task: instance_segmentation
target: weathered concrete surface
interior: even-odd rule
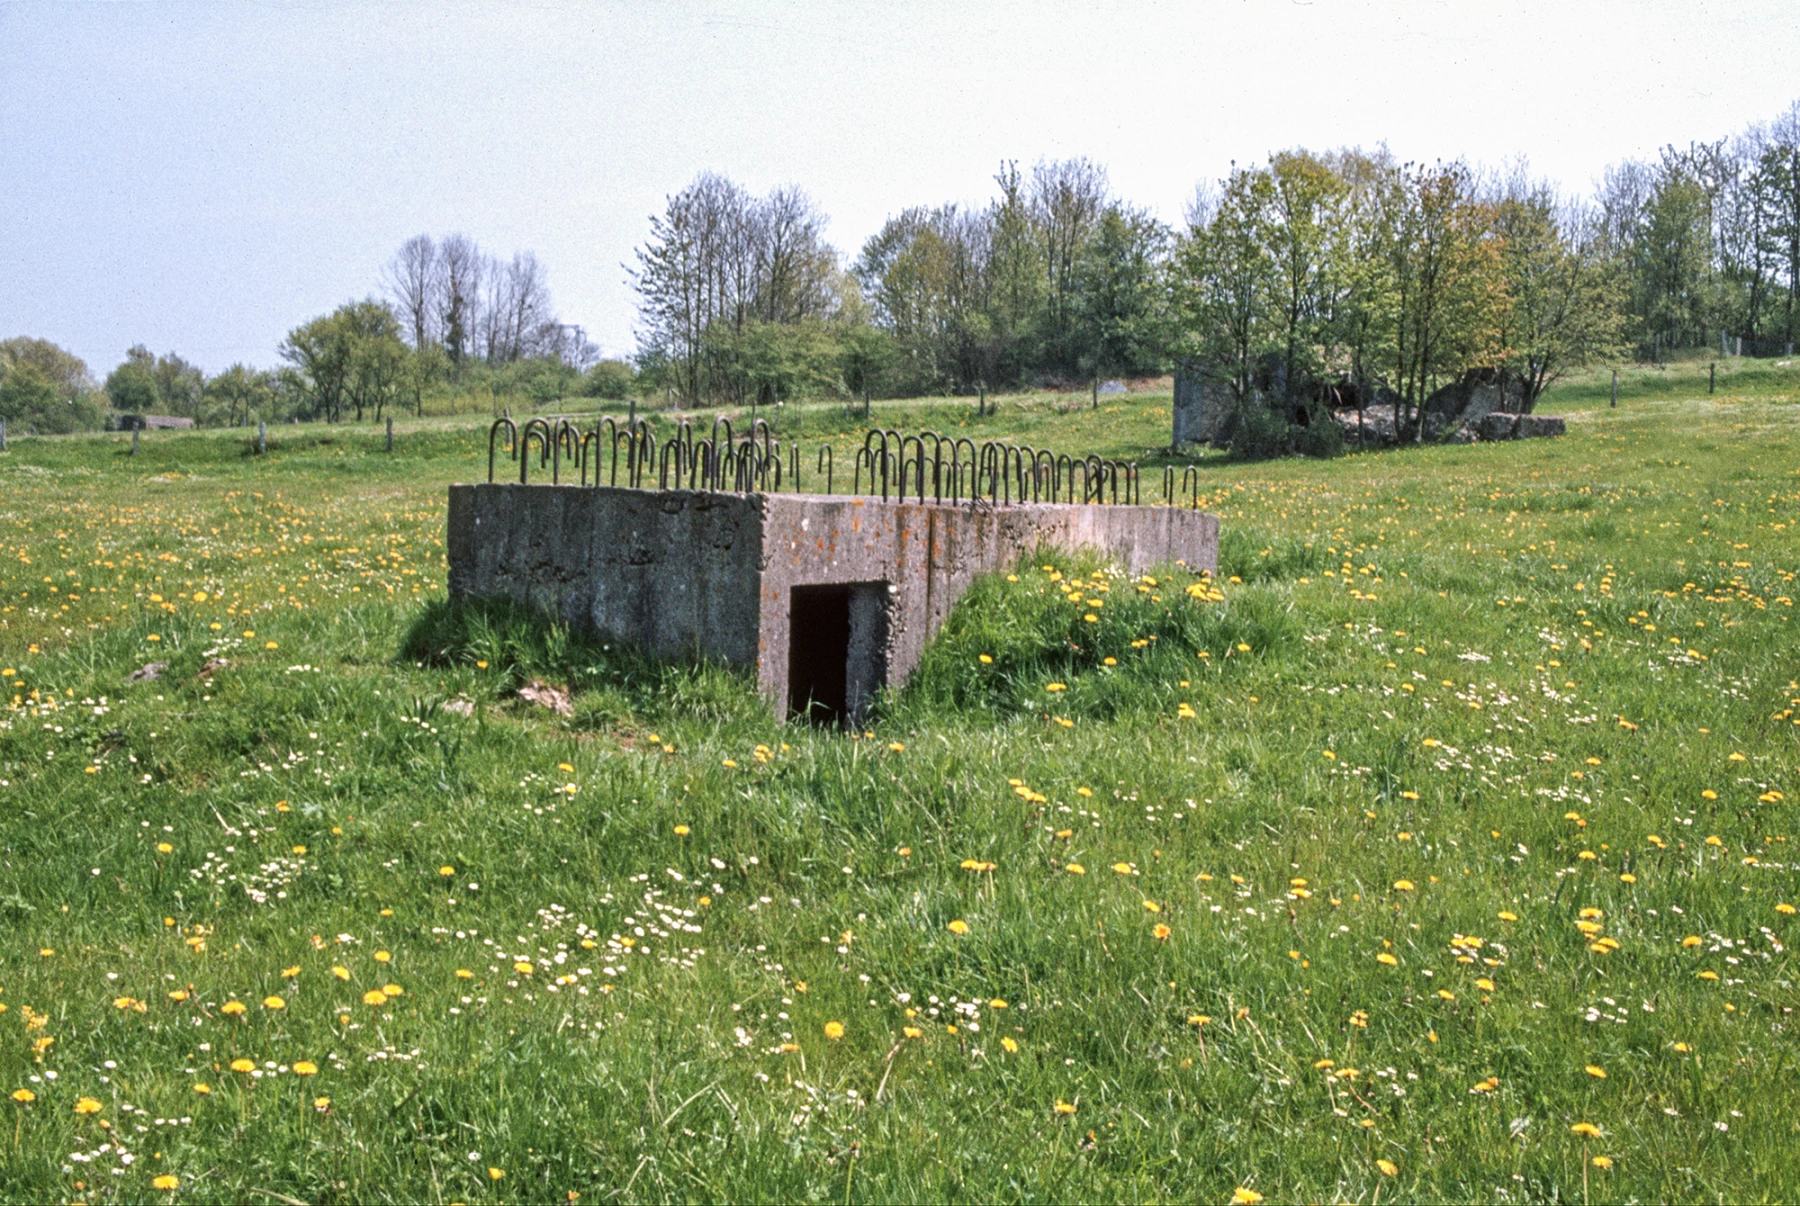
[[[808,638],[789,629],[793,588],[851,583],[847,695],[853,712],[881,686],[900,686],[917,666],[926,642],[977,576],[1004,567],[1042,544],[1064,550],[1093,548],[1138,573],[1154,565],[1179,562],[1197,570],[1216,570],[1218,518],[1181,508],[1034,504],[1001,507],[887,502],[843,496],[724,493],[493,484],[450,486],[448,552],[450,597],[510,597],[580,628],[609,633],[664,655],[696,653],[756,669],[759,690],[780,710],[788,705],[789,642]]]

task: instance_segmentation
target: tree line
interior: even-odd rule
[[[277,349],[278,363],[265,369],[237,362],[211,377],[174,351],[159,355],[139,344],[99,383],[83,361],[48,341],[22,338],[0,342],[0,416],[17,432],[61,433],[100,428],[111,415],[151,414],[190,418],[200,425],[239,425],[257,422],[379,420],[396,411],[425,412],[429,406],[462,406],[484,398],[490,405],[546,405],[574,395],[623,399],[636,385],[636,369],[626,361],[603,359],[580,327],[560,322],[552,304],[545,267],[528,251],[501,260],[458,233],[438,241],[422,234],[406,241],[380,272],[385,296],[349,301],[292,329]]]
[[[1283,151],[1198,190],[1178,230],[1114,195],[1103,167],[1083,158],[1000,167],[988,202],[904,208],[847,259],[825,240],[826,215],[798,188],[759,196],[709,172],[669,199],[627,271],[638,296],[638,366],[646,385],[688,403],[736,403],[811,394],[959,392],[1163,372],[1183,364],[1247,390],[1275,362],[1283,383],[1336,378],[1359,398],[1384,388],[1414,412],[1434,387],[1473,368],[1509,367],[1523,377],[1528,404],[1573,364],[1623,356],[1656,359],[1683,348],[1784,354],[1800,333],[1800,102],[1779,119],[1721,140],[1609,168],[1591,197],[1567,196],[1518,167],[1483,173],[1465,163],[1403,164],[1383,150]]]
[[[493,256],[464,234],[409,238],[381,270],[382,295],[352,301],[292,328],[270,368],[236,364],[211,378],[173,351],[159,356],[139,344],[98,384],[80,360],[42,339],[0,342],[0,416],[18,428],[60,432],[99,426],[110,411],[183,415],[204,424],[367,419],[481,398],[543,406],[570,397],[652,396],[674,404],[744,405],[808,396],[956,394],[1189,369],[1227,381],[1241,393],[1280,383],[1333,381],[1359,403],[1378,394],[1413,414],[1434,387],[1473,368],[1511,368],[1524,379],[1529,402],[1573,364],[1631,355],[1651,361],[1685,349],[1786,355],[1800,334],[1800,101],[1778,118],[1724,138],[1609,167],[1590,196],[1564,196],[1519,168],[1484,173],[1464,163],[1401,164],[1384,150],[1282,151],[1199,189],[1177,227],[1114,195],[1104,167],[1084,158],[1000,166],[987,201],[905,207],[847,257],[827,239],[828,216],[798,187],[757,194],[710,172],[669,198],[626,270],[637,297],[637,349],[631,360],[603,359],[582,330],[556,316],[545,266],[529,251]]]

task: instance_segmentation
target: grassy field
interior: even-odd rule
[[[741,674],[651,661],[499,612],[443,607],[443,485],[485,475],[485,431],[444,421],[402,423],[392,456],[372,429],[279,428],[260,459],[242,432],[96,437],[12,441],[0,480],[0,1088],[14,1124],[0,1166],[0,1198],[28,1201],[1182,1200],[1791,1200],[1800,1190],[1794,836],[1800,645],[1795,633],[1800,371],[1735,363],[1707,397],[1704,365],[1628,373],[1615,411],[1602,373],[1557,388],[1568,438],[1251,465],[1204,460],[1202,492],[1226,528],[1218,590],[1173,572],[1136,582],[1082,558],[1040,558],[975,589],[931,648],[914,684],[861,735],[777,726]],[[1138,456],[1167,438],[1168,395],[1017,396],[979,420],[965,399],[876,404],[883,425],[1014,435],[1067,450]],[[848,451],[861,422],[826,404],[784,409],[784,428]],[[576,712],[564,720],[511,694],[529,676],[573,687]]]

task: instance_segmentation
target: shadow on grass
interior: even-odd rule
[[[596,727],[632,719],[677,718],[707,722],[766,721],[768,716],[748,672],[696,657],[670,659],[655,656],[614,638],[578,632],[508,599],[430,602],[406,632],[399,652],[406,660],[441,667],[475,668],[498,679],[502,695],[536,678],[568,688],[574,696],[575,727]]]

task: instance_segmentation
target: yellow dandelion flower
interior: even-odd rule
[[[453,877],[456,873],[456,867],[446,864],[439,867],[439,872],[440,876],[447,877]]]
[[[286,1003],[284,999],[277,995],[269,995],[264,998],[262,1002],[263,1007],[270,1010],[280,1010],[285,1009]]]
[[[1591,1162],[1593,1166],[1604,1171],[1612,1168],[1614,1163],[1613,1159],[1604,1155],[1593,1156]]]
[[[523,975],[529,975],[533,974],[534,968],[530,961],[521,960],[514,962],[513,969],[516,973]]]
[[[1699,936],[1690,935],[1683,938],[1680,945],[1685,949],[1689,949],[1698,947],[1702,944],[1702,940]]]
[[[686,836],[691,832],[689,826],[682,824],[678,824],[673,827],[673,833],[677,836]]]
[[[1377,1159],[1375,1163],[1378,1170],[1385,1176],[1391,1177],[1396,1176],[1399,1171],[1397,1165],[1386,1159]]]
[[[1078,875],[1085,875],[1085,869],[1080,863],[1072,863],[1065,864],[1063,870],[1068,873]]]
[[[964,935],[968,933],[970,928],[967,922],[960,919],[955,919],[948,923],[947,928],[953,933],[960,935]]]
[[[342,966],[334,966],[331,973],[340,980],[347,981],[351,978],[351,974],[348,969]]]
[[[1153,928],[1153,936],[1159,941],[1165,941],[1171,936],[1172,932],[1171,928],[1165,923],[1157,923]]]
[[[229,1066],[232,1071],[242,1074],[246,1074],[252,1072],[255,1068],[254,1062],[246,1058],[239,1058],[231,1062]]]
[[[234,1000],[227,1002],[221,1006],[220,1013],[227,1015],[236,1015],[246,1012],[247,1007],[243,1002]]]
[[[1396,956],[1388,952],[1381,952],[1376,955],[1377,962],[1387,966],[1398,966],[1399,961]]]
[[[14,1101],[23,1104],[30,1104],[36,1100],[36,1095],[32,1090],[25,1088],[19,1088],[12,1092],[11,1097]]]
[[[301,970],[299,966],[291,966],[293,967],[284,968],[281,973],[282,978],[292,979],[298,977]]]
[[[1393,886],[1395,891],[1410,892],[1415,890],[1415,885],[1412,881],[1405,879],[1396,880]]]
[[[403,990],[400,985],[389,983],[382,986],[381,990],[384,996],[391,998],[397,997],[403,994]]]
[[[101,1102],[91,1097],[83,1096],[78,1099],[74,1106],[74,1112],[83,1115],[98,1113],[103,1108]]]
[[[381,963],[386,963],[391,961],[393,957],[391,953],[385,950],[378,950],[373,953],[374,960]]]
[[[172,1191],[179,1188],[180,1182],[178,1176],[171,1174],[161,1174],[152,1179],[153,1188],[166,1191]]]
[[[1600,1128],[1589,1122],[1578,1122],[1570,1127],[1571,1133],[1587,1138],[1597,1138],[1601,1136]]]
[[[902,1033],[904,1037],[914,1039],[922,1037],[923,1031],[919,1027],[908,1025],[903,1027]]]
[[[1257,1206],[1265,1200],[1263,1195],[1254,1190],[1240,1186],[1234,1192],[1232,1199],[1233,1206]],[[1248,647],[1239,645],[1240,650],[1247,651]]]
[[[196,1083],[194,1087],[195,1093],[199,1095],[207,1095],[211,1093],[211,1087],[204,1083]]]
[[[1054,1104],[1053,1109],[1054,1113],[1061,1115],[1073,1115],[1076,1111],[1076,1106],[1059,1098]]]
[[[473,972],[467,969],[458,968],[455,973],[456,978],[463,979],[472,979],[474,974]]]
[[[505,1171],[499,1167],[490,1167],[486,1170],[491,1180],[496,1181],[502,1179],[505,1175]]]
[[[292,1070],[296,1075],[303,1076],[315,1075],[318,1071],[317,1065],[311,1061],[301,1060],[295,1062],[292,1066]]]
[[[328,1110],[331,1104],[331,1099],[327,1096],[318,1096],[313,1099],[312,1104],[316,1111],[324,1112]]]
[[[362,999],[365,1005],[378,1006],[386,1004],[388,1000],[386,994],[377,989],[365,993]]]
[[[1603,1068],[1595,1065],[1586,1065],[1585,1070],[1588,1075],[1597,1079],[1606,1079],[1607,1074]]]
[[[1002,1048],[1009,1053],[1016,1053],[1019,1049],[1019,1045],[1017,1041],[1009,1036],[1002,1036],[1001,1041]]]
[[[1121,875],[1128,875],[1133,873],[1134,869],[1131,864],[1124,862],[1117,862],[1112,865],[1112,870]]]
[[[828,1039],[837,1040],[842,1038],[845,1033],[845,1027],[843,1023],[833,1020],[824,1024],[824,1033]]]
[[[1794,915],[1797,907],[1790,903],[1782,902],[1775,905],[1775,911],[1785,915]]]

